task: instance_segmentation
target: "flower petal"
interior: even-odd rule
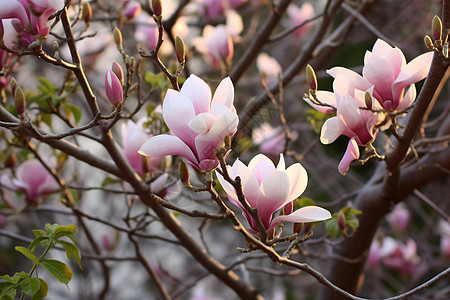
[[[292,201],[298,197],[303,193],[306,188],[308,181],[307,173],[305,168],[299,163],[295,163],[286,169],[285,173],[286,173],[289,179],[290,185],[290,190],[288,198],[289,201]]]
[[[233,111],[234,107],[233,105],[234,97],[234,87],[230,77],[226,77],[221,81],[216,90],[213,97],[211,107],[212,105],[212,107],[218,103],[222,103],[226,106],[231,110]]]
[[[334,117],[327,119],[323,125],[322,125],[320,141],[324,144],[329,144],[333,142],[343,133],[342,126],[341,122],[338,117]]]
[[[332,218],[331,213],[327,210],[323,208],[316,206],[307,206],[299,209],[288,215],[277,216],[273,219],[271,223],[271,227],[276,224],[282,221],[285,221],[297,223],[304,223],[320,221],[326,220]]]
[[[397,110],[399,111],[404,109],[411,105],[413,103],[416,98],[416,97],[417,92],[416,91],[415,84],[411,84],[403,98],[399,103],[396,109]]]
[[[346,174],[349,168],[352,161],[358,159],[360,154],[359,151],[358,145],[354,138],[351,138],[349,142],[345,153],[339,164],[338,169],[341,174],[344,175]]]
[[[206,112],[210,112],[211,96],[211,92],[210,88],[207,83],[200,78],[193,74],[185,81],[180,91],[180,93],[190,100],[193,106],[196,115]]]
[[[275,171],[264,178],[260,186],[260,192],[258,198],[256,207],[261,220],[267,229],[268,228],[274,212],[282,207],[289,202],[287,197],[289,196],[289,185],[290,187],[289,179],[285,172],[281,171]]]
[[[336,98],[334,93],[327,91],[316,91],[316,96],[319,101],[325,104],[331,105],[331,106],[335,107],[337,106],[336,102]],[[307,98],[305,96],[303,99],[311,106],[318,111],[325,114],[330,114],[334,112],[335,111],[333,108],[326,106],[319,105],[315,104]]]
[[[248,167],[253,173],[260,184],[261,184],[262,180],[269,174],[273,173],[276,169],[273,162],[267,157],[266,156],[262,154],[258,154],[249,162]]]
[[[188,160],[194,165],[198,165],[198,161],[192,151],[182,140],[175,136],[162,134],[151,138],[144,143],[138,152],[139,153],[144,156],[157,157],[168,155],[178,155],[182,156]]]

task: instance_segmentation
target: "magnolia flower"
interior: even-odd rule
[[[275,58],[271,57],[265,53],[260,53],[257,58],[256,63],[257,68],[259,72],[265,75],[268,86],[271,86],[278,82],[278,78],[279,74],[282,74],[282,70],[281,67],[278,62]]]
[[[14,30],[20,34],[21,39],[17,41],[17,34],[14,42],[23,46],[26,47],[31,43],[36,40],[36,36],[44,37],[47,36],[50,28],[47,26],[47,22],[50,16],[64,7],[64,0],[0,0],[0,20],[12,19]],[[0,27],[2,27],[6,24],[2,24]],[[4,30],[4,28],[0,28],[0,30]],[[5,44],[9,47],[11,45]]]
[[[247,166],[237,159],[232,167],[227,166],[228,172],[232,178],[239,176],[241,180],[243,191],[250,206],[257,209],[258,215],[262,222],[266,230],[270,230],[283,221],[302,223],[321,221],[331,218],[331,214],[325,209],[315,206],[309,206],[301,208],[287,215],[281,215],[274,217],[274,213],[289,204],[303,193],[307,184],[307,174],[305,169],[298,163],[292,165],[286,169],[283,155],[280,153],[280,160],[276,168],[271,160],[262,154],[259,154],[251,160]],[[227,194],[230,201],[241,209],[250,226],[250,231],[254,233],[258,232],[257,224],[249,212],[247,212],[239,200],[234,187],[223,178],[220,173],[216,172],[219,181]]]
[[[323,144],[329,144],[335,141],[341,135],[347,135],[350,139],[346,151],[339,164],[338,169],[341,174],[345,175],[349,168],[351,162],[359,157],[360,154],[358,146],[368,146],[375,140],[378,130],[373,130],[379,116],[370,110],[363,110],[359,107],[366,107],[365,96],[365,91],[371,94],[371,88],[369,87],[364,91],[357,88],[351,77],[343,76],[336,76],[333,85],[334,91],[334,95],[330,93],[318,93],[318,97],[321,102],[326,103],[336,108],[336,116],[328,119],[322,126],[320,139]],[[371,109],[377,109],[376,101],[372,101]],[[322,96],[326,97],[320,98]]]
[[[135,1],[127,1],[124,5],[123,15],[129,20],[133,19],[135,17],[141,13],[142,9],[142,8],[139,2]]]
[[[442,220],[439,223],[438,228],[438,232],[441,236],[440,247],[441,255],[445,258],[449,260],[450,260],[450,224],[448,221]]]
[[[411,275],[415,273],[418,268],[420,262],[420,258],[417,254],[417,248],[415,243],[413,240],[409,239],[406,244],[397,241],[390,237],[386,237],[383,242],[381,251],[382,259],[383,264],[402,273],[406,275]]]
[[[289,18],[289,26],[294,27],[299,25],[311,18],[314,17],[314,9],[311,3],[306,2],[300,7],[294,4],[290,4],[287,9],[287,15]],[[308,23],[298,28],[294,32],[295,37],[299,37],[310,29],[310,24]]]
[[[392,229],[395,233],[401,234],[405,232],[406,232],[407,227],[410,219],[410,215],[409,211],[404,203],[399,203],[386,217]]]
[[[214,27],[210,25],[206,25],[204,28],[202,37],[193,38],[193,43],[196,49],[203,54],[207,55],[211,60],[211,64],[215,67],[219,65],[221,61],[230,61],[234,53],[234,49],[233,38],[238,36],[243,28],[242,18],[234,11],[228,10],[226,14],[227,20],[226,25],[222,24]]]
[[[328,73],[334,77],[341,75],[353,78],[356,86],[373,86],[373,96],[382,107],[387,110],[401,110],[406,108],[414,102],[416,95],[415,83],[423,79],[427,76],[431,63],[433,52],[428,52],[417,57],[407,64],[404,56],[401,50],[397,47],[393,48],[383,40],[378,39],[374,45],[372,51],[367,51],[364,58],[363,77],[347,68],[338,67],[331,69]],[[404,92],[407,86],[410,86],[406,94]]]
[[[139,150],[142,146],[151,136],[151,135],[145,132],[143,125],[147,119],[143,118],[136,122],[130,120],[122,124],[121,133],[122,131],[122,146],[121,151],[123,155],[126,159],[132,168],[140,175],[144,174],[144,162],[143,156],[138,153]],[[170,161],[166,161],[164,158],[158,157],[150,157],[146,159],[145,168],[152,171],[159,170],[163,168],[165,163],[170,163]]]
[[[186,81],[179,92],[171,89],[167,91],[163,104],[163,118],[173,135],[160,135],[150,138],[139,150],[139,154],[150,156],[179,155],[184,157],[191,165],[200,170],[207,171],[216,168],[219,162],[213,151],[222,144],[226,135],[233,136],[237,129],[238,119],[233,103],[234,97],[234,88],[230,78],[228,77],[221,81],[211,101],[211,89],[202,79],[192,74]]]
[[[215,18],[223,17],[225,12],[226,8],[236,8],[248,0],[197,0],[198,10],[199,14],[204,17]]]
[[[152,50],[156,48],[158,37],[159,32],[156,24],[152,17],[150,17],[147,13],[143,12],[137,16],[136,21],[137,24],[134,36],[137,41],[145,45],[147,49]]]
[[[15,178],[10,178],[7,174],[3,174],[1,178],[1,183],[11,189],[25,192],[27,201],[33,204],[37,203],[38,198],[45,198],[47,194],[48,194],[59,189],[59,185],[54,178],[42,164],[38,159],[32,159],[24,162],[18,167],[15,174]]]

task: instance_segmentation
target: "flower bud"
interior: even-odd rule
[[[105,88],[107,96],[110,102],[115,106],[122,102],[123,98],[123,93],[122,86],[119,79],[118,78],[114,72],[110,70],[108,70],[105,77]]]
[[[300,234],[301,229],[302,230],[304,223],[294,223],[293,228],[293,232],[299,234]]]
[[[23,91],[19,86],[16,81],[13,77],[10,82],[10,87],[11,93],[13,97],[17,113],[19,116],[24,114],[25,110],[25,96]]]
[[[179,63],[183,63],[185,60],[185,45],[182,39],[178,36],[177,35],[175,42],[176,51],[177,59]]]
[[[129,21],[138,15],[139,15],[142,10],[140,3],[134,1],[127,4],[123,12],[123,14]]]
[[[434,46],[430,36],[426,35],[424,38],[424,42],[427,48],[431,50],[435,49],[434,48]]]
[[[122,86],[123,86],[124,82],[124,75],[123,70],[119,63],[118,63],[115,61],[113,61],[112,66],[112,70],[119,80]]]
[[[435,41],[442,40],[442,23],[440,19],[437,15],[435,15],[432,21],[432,33],[435,40]]]
[[[179,176],[182,183],[186,186],[190,186],[189,177],[190,177],[189,170],[185,162],[184,161],[180,161],[179,168]]]
[[[158,16],[157,17],[161,16],[162,12],[162,5],[161,0],[152,0],[152,8],[154,15]]]
[[[123,38],[122,40],[122,35],[120,29],[119,29],[116,27],[115,26],[113,33],[114,40],[117,46],[121,46],[122,44]]]
[[[82,12],[82,18],[86,24],[90,23],[90,22],[92,18],[92,10],[91,6],[89,2],[85,2],[83,3]]]
[[[365,104],[368,109],[372,109],[372,97],[369,92],[366,91],[365,94]]]
[[[231,139],[230,135],[226,135],[228,136],[225,136],[224,141],[224,145],[227,150],[230,149],[231,149]]]
[[[317,90],[317,85],[318,87],[316,75],[313,68],[308,64],[306,68],[306,79],[309,86],[311,90]]]
[[[342,210],[340,210],[337,217],[337,225],[340,231],[343,232],[345,230],[346,226],[346,218]]]

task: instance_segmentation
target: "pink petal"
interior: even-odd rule
[[[195,147],[194,140],[197,135],[197,133],[188,127],[189,122],[194,118],[195,114],[193,105],[189,98],[177,91],[169,89],[166,94],[163,104],[163,118],[166,124],[174,135],[175,135],[191,147]]]
[[[189,160],[192,164],[197,165],[198,161],[192,151],[182,140],[175,136],[162,134],[151,138],[144,143],[138,152],[142,155],[152,157],[159,157],[167,155],[179,155]]]
[[[218,118],[214,115],[208,112],[204,113],[201,113],[195,116],[188,124],[189,128],[199,134],[203,134],[207,133],[217,119]]]
[[[375,86],[375,89],[382,99],[383,100],[392,100],[392,92],[391,88],[393,83],[395,79],[395,75],[391,65],[387,59],[378,56],[372,55],[370,61],[364,66],[363,71],[363,75],[365,79],[366,79]]]
[[[304,167],[299,163],[296,163],[287,168],[285,172],[289,179],[290,185],[290,192],[288,198],[289,201],[292,201],[298,197],[303,193],[306,188],[308,181],[307,173]]]
[[[264,178],[261,184],[260,189],[260,193],[257,202],[256,208],[258,209],[258,213],[264,225],[268,228],[273,214],[277,210],[281,208],[289,202],[287,197],[289,196],[289,185],[290,187],[289,178],[285,172],[279,171],[275,171]]]
[[[262,154],[258,154],[249,162],[248,167],[253,173],[260,184],[266,176],[276,171],[276,169],[273,163],[269,158]]]
[[[412,104],[416,98],[416,91],[415,84],[411,84],[406,93],[404,96],[405,97],[401,100],[396,108],[396,110],[402,110],[406,108]]]
[[[280,222],[285,221],[297,223],[304,223],[322,221],[326,220],[331,218],[331,213],[327,210],[323,208],[316,206],[307,206],[299,209],[288,215],[277,216],[273,219],[271,223],[271,227]]]
[[[433,56],[433,52],[427,52],[417,57],[407,64],[402,70],[399,75],[394,82],[392,86],[392,91],[394,96],[394,100],[400,98],[404,88],[409,85],[417,82],[425,78],[428,74],[431,63]]]
[[[335,90],[340,95],[344,95],[349,93],[352,94],[354,93],[349,92],[355,88],[361,90],[365,90],[369,89],[372,85],[371,83],[367,81],[367,80],[357,73],[349,69],[341,67],[335,67],[327,71],[327,73],[333,77],[336,78],[339,76],[343,76],[348,78],[348,82],[351,83],[351,86],[346,88],[343,92],[344,93],[339,93],[339,91]],[[335,87],[335,85],[333,82],[333,87]]]
[[[326,91],[316,91],[316,95],[318,100],[324,104],[328,104],[334,107],[336,107],[337,106],[336,102],[336,98],[334,94],[334,93]],[[329,107],[315,104],[311,102],[308,98],[304,98],[305,101],[315,109],[320,112],[326,114],[330,114],[334,112],[334,111],[336,111]]]
[[[325,144],[329,144],[335,141],[343,132],[342,125],[338,117],[333,117],[328,119],[327,119],[323,125],[321,131],[321,135],[320,139],[321,143]]]
[[[12,0],[1,0],[0,3],[1,10],[0,11],[0,19],[11,19],[15,18],[19,19],[23,26],[28,22],[28,16],[26,11],[26,7],[19,2],[20,1]]]
[[[341,174],[344,175],[346,174],[349,168],[352,161],[358,159],[360,154],[359,151],[358,145],[354,138],[351,138],[349,142],[345,153],[339,164],[338,169]]]
[[[180,93],[191,101],[196,115],[206,112],[210,112],[211,98],[211,92],[210,88],[207,83],[200,78],[193,74],[192,73],[182,86]]]
[[[218,103],[222,103],[227,107],[231,109],[232,109],[233,105],[234,97],[234,87],[230,77],[226,77],[221,81],[214,94],[212,102],[212,106],[216,105]]]

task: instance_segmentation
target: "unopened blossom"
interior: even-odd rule
[[[305,169],[297,162],[286,169],[283,155],[281,153],[279,162],[276,168],[271,160],[262,154],[259,154],[251,160],[247,166],[238,159],[234,162],[233,166],[227,166],[229,174],[232,178],[239,176],[246,199],[252,208],[256,208],[260,219],[266,230],[270,230],[283,221],[302,223],[321,221],[331,218],[331,213],[322,208],[315,206],[309,206],[301,208],[289,214],[274,216],[274,213],[289,204],[303,193],[306,188],[307,182],[307,174]],[[259,231],[256,221],[244,207],[238,198],[236,191],[233,186],[222,177],[220,173],[216,172],[219,181],[227,194],[230,201],[241,209],[250,226],[250,231],[254,233]]]
[[[50,29],[47,24],[49,17],[56,12],[63,9],[65,3],[64,0],[0,0],[0,21],[11,20],[15,33],[15,37],[13,43],[17,46],[27,47],[39,37],[46,37],[48,34]],[[6,43],[7,47],[13,46]],[[0,27],[6,27],[4,23]],[[5,32],[5,28],[0,28],[1,29]]]
[[[139,2],[135,1],[128,1],[124,6],[123,15],[129,20],[133,19],[135,17],[141,13],[142,9],[142,8]]]
[[[395,206],[395,207],[386,217],[393,231],[398,234],[402,234],[407,231],[406,230],[410,219],[410,213],[405,204],[404,203],[400,203]]]
[[[353,78],[356,86],[373,86],[373,97],[385,110],[401,110],[406,108],[413,103],[416,97],[415,83],[425,78],[428,74],[431,63],[433,52],[428,52],[417,57],[407,64],[404,56],[401,50],[397,47],[393,47],[379,38],[374,45],[372,51],[367,51],[364,58],[363,77],[353,71],[345,68],[339,67],[331,69],[328,73],[334,77],[342,75]],[[406,87],[410,87],[409,88],[405,94]]]
[[[297,26],[310,19],[314,17],[314,9],[311,3],[305,1],[301,7],[299,7],[292,3],[288,6],[287,11],[287,15],[289,19],[289,27],[293,27]],[[305,33],[311,28],[311,24],[305,24],[294,31],[294,34],[297,38]]]
[[[122,85],[119,79],[115,73],[111,70],[107,70],[105,77],[105,89],[108,100],[115,106],[116,106],[123,101],[123,92]]]
[[[15,177],[11,178],[7,173],[3,174],[1,178],[1,183],[6,186],[14,190],[25,192],[27,201],[32,204],[36,204],[39,198],[45,198],[50,193],[59,189],[59,185],[54,178],[38,159],[32,159],[24,162],[16,169]]]
[[[166,162],[171,163],[164,158],[160,157],[149,157],[145,159],[138,152],[144,143],[153,136],[145,132],[144,124],[147,119],[143,118],[135,122],[130,120],[122,124],[121,132],[122,134],[122,143],[121,152],[132,168],[140,175],[144,175],[145,170],[154,172],[155,173],[160,173],[159,170],[163,169]]]
[[[169,89],[166,94],[163,104],[163,119],[173,135],[162,134],[151,138],[141,147],[139,154],[150,156],[179,155],[184,157],[191,165],[200,170],[207,171],[214,169],[220,163],[214,154],[214,150],[222,145],[226,136],[233,136],[237,129],[238,119],[233,103],[234,99],[234,87],[229,77],[222,80],[211,100],[211,89],[202,79],[192,74],[183,85],[180,91]]]

